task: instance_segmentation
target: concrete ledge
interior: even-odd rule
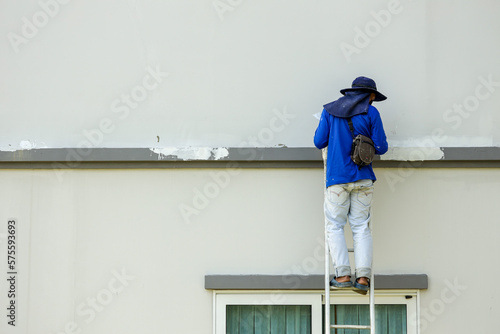
[[[324,275],[205,275],[205,289],[210,290],[319,290],[324,289]],[[428,289],[428,278],[426,274],[405,274],[391,275],[375,274],[375,289]]]
[[[107,168],[227,168],[324,168],[320,150],[313,147],[288,148],[284,147],[268,148],[228,148],[220,147],[218,148],[58,148],[51,148],[11,151],[0,151],[0,168],[8,168],[31,169],[35,168],[52,169]],[[500,147],[449,147],[447,148],[435,148],[427,150],[423,148],[392,148],[390,154],[384,155],[384,160],[377,156],[373,164],[374,168],[500,168]]]

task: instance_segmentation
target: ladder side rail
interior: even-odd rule
[[[375,334],[376,324],[375,326],[376,321],[375,314],[375,290],[374,269],[373,252],[373,248],[372,251],[372,259],[371,268],[370,287],[369,292],[370,314],[370,324],[371,328],[370,330],[370,334]],[[371,219],[370,222],[370,233],[374,234],[372,232],[373,228],[373,219]],[[373,241],[372,244],[373,246]]]
[[[329,251],[328,240],[326,230],[326,222],[325,225],[325,313],[324,311],[325,317],[325,333],[330,334],[330,282],[329,278],[330,276]]]
[[[329,250],[328,238],[327,229],[326,218],[324,221],[325,256],[325,309],[324,314],[325,320],[324,318],[325,324],[325,334],[330,334],[330,283],[329,279],[330,275]],[[324,191],[324,196],[326,196],[326,173],[327,153],[328,147],[322,149],[322,155],[324,166],[324,177],[323,175],[324,185],[323,187]]]
[[[375,334],[375,328],[376,330],[375,321],[375,304],[374,300],[375,294],[374,282],[373,263],[372,265],[372,271],[370,281],[369,299],[370,305],[370,325],[371,329],[370,330],[370,334]]]

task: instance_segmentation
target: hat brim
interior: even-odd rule
[[[363,91],[375,93],[375,97],[374,101],[383,101],[387,99],[387,97],[381,93],[374,89],[368,88],[348,88],[340,90],[341,95],[342,93],[344,96],[346,92],[353,91]]]

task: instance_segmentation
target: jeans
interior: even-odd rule
[[[346,242],[344,234],[344,227],[348,219],[353,235],[355,268],[356,278],[363,277],[371,278],[372,252],[373,245],[371,231],[369,226],[370,220],[370,210],[372,201],[373,189],[373,180],[366,179],[355,182],[330,186],[326,189],[324,206],[326,230],[331,255],[334,267],[334,277],[351,276],[351,270]]]

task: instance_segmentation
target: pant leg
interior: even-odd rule
[[[344,227],[347,222],[347,215],[349,211],[350,203],[349,189],[348,184],[344,184],[340,185],[335,185],[331,186],[326,189],[324,208],[326,229],[327,233],[329,246],[334,268],[334,276],[337,277],[351,275],[351,271],[346,242],[344,234]]]
[[[354,246],[354,254],[356,273],[356,277],[371,277],[372,255],[373,244],[371,230],[369,225],[371,217],[370,213],[373,193],[373,180],[361,180],[354,183],[354,187],[350,194],[350,201],[351,205],[348,217],[353,236]]]

